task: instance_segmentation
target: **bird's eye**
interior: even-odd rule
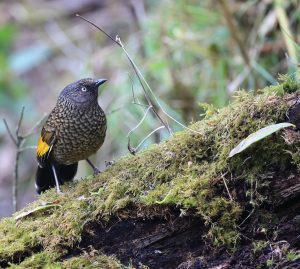
[[[86,87],[82,87],[81,90],[81,91],[86,92],[87,90],[87,88]]]

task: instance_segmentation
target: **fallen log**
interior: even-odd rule
[[[100,175],[63,186],[64,195],[57,195],[53,189],[41,195],[39,199],[11,217],[0,221],[0,267],[5,268],[129,268],[203,268],[283,268],[300,268],[300,210],[300,181],[299,164],[300,136],[298,130],[300,126],[300,85],[286,76],[281,84],[264,89],[256,95],[240,91],[229,106],[212,114],[208,112],[206,118],[190,126],[194,131],[186,130],[178,133],[168,140],[158,145],[154,145],[135,156],[124,156]],[[285,129],[262,140],[229,159],[229,151],[250,134],[268,125],[283,122],[292,122],[297,128]]]

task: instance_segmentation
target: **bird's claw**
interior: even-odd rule
[[[57,194],[62,195],[65,193],[63,192],[62,192],[60,188],[57,188],[56,190]]]
[[[102,172],[97,168],[95,168],[97,167],[93,168],[93,175],[95,176],[100,173]]]

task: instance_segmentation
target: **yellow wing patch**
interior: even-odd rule
[[[42,137],[40,135],[39,141],[38,139],[37,152],[36,150],[37,156],[41,158],[42,157],[49,151],[50,147],[47,143],[43,141]]]

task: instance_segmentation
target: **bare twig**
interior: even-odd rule
[[[4,124],[9,135],[14,144],[17,145],[17,142],[12,133],[10,129],[6,120],[7,119],[3,119]]]
[[[133,155],[137,154],[136,153],[136,149],[135,148],[131,146],[130,139],[130,137],[128,137],[128,143],[127,147],[129,152]]]
[[[131,154],[134,155],[147,139],[153,134],[159,130],[165,128],[165,126],[161,126],[152,131],[139,143],[137,147],[135,147],[135,148],[131,146],[130,142],[130,138],[128,136],[128,149]]]
[[[16,134],[17,140],[19,137],[19,132],[20,128],[23,118],[24,114],[25,106],[22,106],[21,112],[17,126],[15,134]]]
[[[246,218],[238,225],[240,227],[245,223],[250,216],[254,213],[255,209],[256,208],[253,208]]]
[[[103,30],[98,26],[89,20],[82,16],[78,14],[76,14],[76,16],[87,22],[92,25],[104,34],[115,43],[119,46],[121,47],[121,43],[120,45],[115,39]]]
[[[138,124],[128,132],[127,137],[129,137],[131,133],[137,129],[142,123],[145,119],[149,111],[152,107],[150,105],[146,110],[142,118]]]
[[[131,90],[132,92],[132,101],[133,99],[132,103],[139,106],[146,108],[147,108],[150,106],[142,104],[141,104],[138,98],[138,97],[135,96],[134,89],[133,84],[134,86],[134,82],[131,76],[129,74],[129,79],[131,80],[132,84]]]
[[[33,134],[34,132],[41,124],[46,118],[47,117],[47,113],[44,113],[44,114],[39,121],[37,121],[35,125],[26,133],[21,137],[26,138]]]
[[[151,132],[140,142],[136,148],[137,151],[147,139],[153,134],[159,130],[165,128],[165,126],[161,126],[157,128]]]
[[[226,173],[225,175],[221,174],[221,176],[223,180],[224,184],[228,194],[231,201],[233,201],[233,199],[228,188],[225,177]]]
[[[11,130],[8,125],[6,119],[3,119],[4,124],[9,135],[16,148],[16,155],[15,160],[13,177],[12,192],[12,200],[14,212],[18,211],[18,200],[17,202],[18,193],[19,165],[20,152],[30,149],[34,149],[37,147],[33,146],[23,147],[24,144],[27,138],[34,133],[34,131],[42,122],[45,119],[46,115],[45,115],[24,135],[20,134],[20,129],[22,124],[24,113],[25,108],[23,105],[20,115],[17,126],[16,127],[15,136],[13,135]]]
[[[12,188],[12,197],[13,209],[15,213],[18,209],[18,199],[17,201],[18,193],[18,187],[17,189],[18,183],[19,173],[18,166],[20,154],[20,151],[18,150],[17,149],[15,162],[14,169],[14,176]]]

